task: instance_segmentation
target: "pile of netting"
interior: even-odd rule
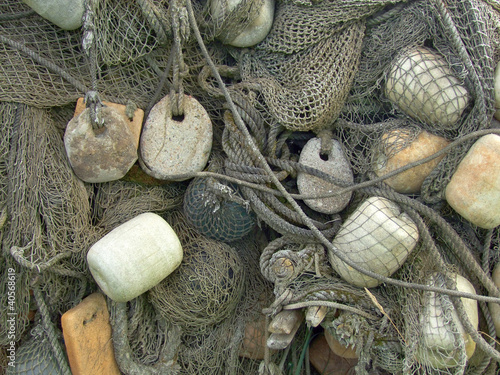
[[[312,357],[312,345],[323,335],[352,350],[355,360],[345,374],[497,374],[500,355],[492,305],[500,302],[500,292],[491,277],[500,260],[500,227],[481,228],[460,215],[446,202],[446,189],[460,163],[480,136],[500,133],[495,114],[495,68],[500,62],[500,3],[495,0],[276,0],[271,30],[261,42],[246,49],[220,42],[251,27],[265,1],[120,0],[86,0],[82,27],[71,31],[60,29],[21,2],[0,0],[0,330],[0,374],[71,373],[61,332],[61,316],[99,288],[90,271],[86,256],[91,247],[113,229],[145,212],[157,213],[170,224],[182,244],[184,257],[180,266],[152,289],[128,302],[116,302],[107,297],[115,359],[122,374],[229,374],[292,375],[322,373]],[[94,112],[102,100],[144,110],[146,120],[153,106],[168,94],[175,98],[191,95],[207,110],[213,125],[213,142],[207,168],[172,181],[157,180],[142,171],[139,162],[120,180],[100,183],[83,182],[73,173],[62,138],[80,97]],[[407,150],[420,138],[441,140],[440,147],[411,163],[387,170],[391,158]],[[395,187],[412,167],[420,168],[433,163],[418,187]],[[14,351],[16,367],[7,365]]]

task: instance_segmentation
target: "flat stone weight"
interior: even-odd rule
[[[157,179],[166,180],[172,179],[181,180],[174,177],[181,174],[202,171],[208,160],[212,145],[212,124],[207,112],[197,100],[190,96],[184,95],[183,100],[183,117],[177,121],[172,114],[171,97],[167,95],[153,107],[144,125],[140,141],[140,150],[141,158],[139,162],[144,171]]]

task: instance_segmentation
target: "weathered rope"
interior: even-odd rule
[[[158,362],[153,366],[147,366],[136,361],[132,352],[128,338],[128,328],[127,307],[127,303],[117,303],[112,301],[108,304],[110,307],[110,311],[113,336],[113,342],[115,350],[115,357],[119,366],[121,371],[130,375],[174,375],[178,373],[180,368],[175,359],[178,348],[180,344],[181,334],[181,329],[177,326],[171,326],[167,334],[167,339],[163,346]]]

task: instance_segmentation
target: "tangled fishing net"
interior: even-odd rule
[[[458,166],[479,136],[499,133],[493,119],[495,111],[494,72],[500,61],[500,4],[495,0],[320,0],[280,0],[275,2],[272,26],[264,40],[243,49],[228,44],[254,24],[267,0],[220,1],[160,0],[86,0],[82,28],[65,31],[38,15],[22,2],[0,1],[0,240],[0,365],[8,374],[71,373],[58,327],[61,315],[98,289],[85,259],[90,247],[113,229],[145,212],[156,212],[172,226],[181,242],[185,256],[179,268],[146,293],[123,304],[108,299],[116,360],[122,374],[315,374],[321,371],[310,366],[309,349],[316,335],[326,332],[342,346],[354,349],[356,374],[495,374],[500,360],[491,305],[498,301],[500,292],[490,276],[500,260],[500,230],[482,228],[460,216],[446,201],[445,191]],[[144,174],[138,162],[123,179],[101,183],[84,183],[74,174],[64,148],[63,136],[78,99],[83,96],[96,119],[101,99],[146,111],[169,94],[177,106],[176,121],[182,122],[182,96],[191,94],[207,111],[213,123],[213,146],[206,170],[190,174],[184,182],[156,180]],[[439,150],[412,165],[427,171],[416,188],[404,192],[394,186],[411,168],[402,164],[390,170],[392,158],[410,151],[421,138],[441,140]],[[321,143],[317,163],[327,163],[334,142],[338,142],[353,179],[340,178],[343,174],[300,162],[305,145],[312,141]],[[345,209],[334,213],[317,212],[310,202],[334,196],[347,197]],[[312,195],[297,184],[298,176],[312,176],[326,186],[324,196]],[[16,368],[8,367],[11,340],[16,350]],[[291,326],[281,325],[282,316],[292,316]],[[462,277],[472,285],[463,290]]]
[[[184,239],[181,234],[180,240],[183,245],[184,254],[183,263],[172,275],[156,286],[150,292],[150,298],[158,313],[167,319],[175,322],[182,326],[195,327],[218,323],[232,313],[241,298],[246,275],[241,260],[235,250],[229,246],[196,236]],[[174,230],[178,233],[182,233],[182,228],[176,228],[174,224]]]

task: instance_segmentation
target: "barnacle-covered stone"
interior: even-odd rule
[[[122,178],[136,161],[138,157],[135,138],[128,125],[126,117],[118,109],[111,107],[101,107],[99,111],[99,117],[103,122],[102,127],[93,128],[90,116],[90,109],[86,109],[79,115],[73,118],[68,124],[64,136],[64,143],[67,155],[73,170],[77,176],[85,182],[96,183],[112,181]]]

